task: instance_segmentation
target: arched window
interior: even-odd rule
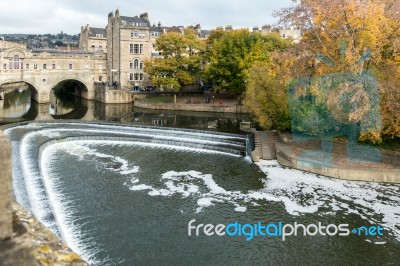
[[[20,59],[18,55],[15,55],[10,63],[10,69],[20,69]]]
[[[138,69],[139,67],[139,61],[140,60],[136,59],[134,61],[134,69]]]

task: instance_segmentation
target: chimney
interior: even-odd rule
[[[140,14],[140,18],[147,19],[149,18],[147,17],[149,17],[147,12]]]
[[[162,25],[160,21],[158,24],[158,27],[161,27]]]

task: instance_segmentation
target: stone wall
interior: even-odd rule
[[[9,140],[8,140],[1,131],[0,136],[0,191],[0,241],[12,236],[12,224],[11,201],[11,148]]]
[[[332,162],[328,162],[319,160],[314,160],[300,155],[304,152],[309,151],[309,149],[300,148],[292,145],[275,142],[278,163],[282,165],[298,169],[305,171],[323,175],[340,179],[375,182],[400,183],[400,168],[394,166],[388,167],[383,164],[377,164],[372,167],[368,165],[364,166],[356,164],[352,166],[341,165],[340,163],[336,163],[334,158]],[[333,154],[336,156],[341,154]]]
[[[109,103],[113,104],[116,103],[130,103],[134,102],[137,97],[135,94],[128,92],[124,90],[116,89],[111,89],[108,87],[96,87],[95,94],[95,100],[105,103]]]
[[[174,104],[168,103],[151,103],[139,100],[134,102],[134,106],[141,108],[151,109],[158,110],[166,110],[189,111],[204,112],[237,113],[247,113],[243,106],[234,105],[206,104],[192,104],[178,103]]]

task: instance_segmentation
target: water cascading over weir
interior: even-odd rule
[[[56,210],[51,203],[52,199],[47,196],[50,189],[42,172],[42,152],[47,148],[58,143],[67,143],[82,142],[87,143],[94,142],[115,143],[120,144],[129,143],[135,145],[149,147],[162,147],[180,150],[188,150],[206,153],[219,153],[234,156],[248,156],[248,137],[243,135],[229,134],[195,130],[168,128],[138,126],[115,124],[107,124],[68,122],[56,122],[40,122],[22,123],[18,126],[12,126],[5,130],[6,134],[10,136],[12,142],[13,164],[13,186],[15,199],[25,208],[30,211],[46,226],[61,237],[64,237],[58,225]]]

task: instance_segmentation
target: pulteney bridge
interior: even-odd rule
[[[76,88],[76,92],[83,98],[92,100],[95,99],[95,82],[107,81],[107,61],[106,54],[101,51],[94,53],[82,51],[44,50],[28,50],[20,45],[10,46],[6,47],[0,48],[0,86],[6,86],[13,83],[24,82],[31,86],[32,94],[32,98],[39,103],[46,103],[50,102],[50,91],[59,83],[66,80],[75,80],[79,84]]]

